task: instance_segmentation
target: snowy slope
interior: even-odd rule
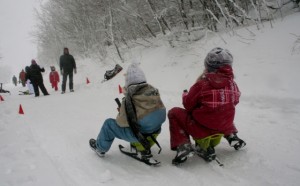
[[[170,163],[176,152],[169,150],[169,141],[168,120],[164,123],[162,133],[158,138],[163,150],[160,155],[157,154],[158,148],[154,145],[153,150],[154,156],[163,163],[160,167],[150,167],[129,158],[121,154],[118,149],[118,144],[128,145],[127,143],[116,139],[111,149],[103,159],[99,158],[88,146],[88,139],[96,137],[104,120],[110,117],[114,118],[117,114],[116,105],[114,98],[123,96],[118,93],[118,85],[124,85],[124,74],[129,63],[121,64],[125,69],[109,82],[101,83],[105,70],[111,69],[113,65],[109,66],[101,66],[89,59],[77,60],[79,73],[75,75],[75,93],[67,93],[63,95],[51,89],[48,80],[49,69],[43,77],[47,88],[51,95],[38,97],[30,96],[18,96],[19,91],[25,88],[5,84],[5,88],[11,90],[11,95],[1,94],[5,101],[0,101],[0,186],[49,186],[82,185],[133,186],[172,185],[176,186],[185,185],[273,185],[286,185],[295,186],[300,184],[300,165],[299,161],[300,129],[300,89],[299,85],[300,75],[300,53],[292,53],[296,38],[293,34],[300,36],[300,13],[296,13],[273,23],[274,28],[270,28],[270,24],[266,23],[261,31],[253,27],[238,30],[234,37],[231,33],[221,34],[221,37],[210,35],[205,39],[194,43],[184,44],[180,47],[172,48],[162,41],[152,41],[157,43],[156,47],[133,49],[130,55],[133,61],[139,61],[146,74],[149,83],[159,88],[165,104],[168,110],[175,106],[181,106],[181,94],[182,90],[190,87],[198,76],[203,70],[203,60],[208,51],[217,46],[225,47],[233,53],[236,79],[242,93],[240,103],[237,107],[235,122],[239,130],[239,136],[247,142],[246,148],[240,151],[236,151],[228,145],[224,139],[215,151],[225,166],[220,167],[214,162],[208,164],[198,157],[191,158],[182,167],[175,167]],[[20,103],[25,113],[19,116],[18,111]],[[91,84],[86,84],[86,78],[90,80]]]

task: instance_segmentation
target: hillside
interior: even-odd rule
[[[138,47],[133,49],[128,55],[128,61],[122,65],[125,69],[113,79],[104,83],[100,83],[106,70],[111,69],[113,65],[101,66],[97,63],[89,59],[77,59],[78,71],[74,78],[75,88],[75,93],[68,92],[63,95],[53,90],[48,82],[48,69],[44,75],[44,80],[50,96],[41,96],[37,98],[33,96],[18,96],[19,91],[25,88],[5,84],[5,88],[10,90],[12,94],[0,94],[5,100],[0,102],[0,178],[2,186],[53,186],[79,185],[136,186],[170,185],[174,186],[189,185],[220,185],[224,186],[241,185],[273,185],[284,185],[295,186],[300,184],[300,166],[299,162],[300,128],[300,89],[298,81],[300,80],[300,52],[292,52],[293,47],[297,44],[295,35],[300,35],[300,13],[296,13],[273,23],[273,29],[268,23],[264,23],[263,30],[258,30],[254,27],[237,30],[235,35],[227,33],[216,35],[209,35],[202,40],[190,43],[185,43],[175,48],[170,48],[166,42],[157,40],[155,46],[147,48]],[[116,140],[105,158],[101,159],[90,149],[88,143],[89,139],[96,137],[104,120],[116,116],[117,112],[114,98],[123,96],[118,93],[118,85],[124,85],[124,74],[128,65],[132,61],[139,61],[145,73],[149,83],[159,88],[163,100],[168,110],[175,106],[181,106],[181,94],[182,90],[190,87],[198,76],[203,70],[203,61],[208,51],[217,46],[229,49],[234,56],[234,68],[237,82],[242,93],[241,99],[237,109],[235,122],[239,132],[239,136],[248,143],[244,150],[236,151],[230,147],[224,139],[216,149],[216,153],[225,166],[221,168],[214,162],[208,164],[198,157],[191,158],[181,167],[172,166],[171,161],[175,154],[169,147],[169,128],[168,120],[164,123],[162,132],[158,139],[163,149],[161,154],[157,154],[158,148],[154,145],[153,150],[154,156],[163,163],[160,167],[150,167],[129,158],[121,154],[118,149],[118,144],[128,145],[125,141]],[[18,111],[20,103],[25,113],[19,116]],[[86,85],[86,77],[92,82]]]

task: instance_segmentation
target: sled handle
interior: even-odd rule
[[[116,104],[117,102],[118,107],[121,107],[121,103],[119,99],[120,98],[115,98]]]

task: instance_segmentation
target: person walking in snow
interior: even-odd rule
[[[29,95],[34,94],[34,89],[30,79],[30,72],[29,74],[30,70],[30,68],[31,67],[27,66],[25,68],[25,74],[26,72],[25,78],[26,84],[28,89]]]
[[[49,79],[52,86],[52,88],[54,88],[56,92],[58,89],[58,82],[60,81],[58,72],[56,71],[54,66],[52,66],[50,67],[51,71],[49,74]]]
[[[73,56],[69,54],[69,52],[68,48],[64,48],[63,55],[60,56],[60,67],[61,75],[63,76],[62,85],[62,94],[64,94],[66,89],[67,76],[68,78],[69,76],[69,88],[71,92],[74,92],[73,85],[73,70],[76,75],[77,72],[76,67],[76,63],[74,58]]]
[[[30,79],[30,80],[33,86],[35,94],[35,97],[38,97],[39,95],[39,88],[40,88],[44,95],[49,95],[49,94],[44,85],[43,80],[42,73],[40,72],[45,72],[45,69],[40,67],[36,62],[34,59],[32,59],[30,69],[29,67],[26,77],[27,79],[25,80]]]
[[[17,86],[17,77],[14,75],[12,79],[13,84],[16,86]]]
[[[25,78],[26,74],[24,70],[25,69],[22,69],[19,75],[19,82],[22,83],[22,86],[25,87],[25,82],[26,84]]]
[[[128,68],[125,77],[125,95],[119,108],[119,112],[116,119],[108,118],[104,123],[96,140],[91,138],[90,145],[95,152],[100,156],[104,156],[105,153],[108,152],[115,138],[118,138],[130,142],[133,151],[138,154],[147,161],[153,160],[150,148],[153,144],[157,142],[155,139],[161,130],[161,126],[164,122],[166,118],[166,109],[160,97],[159,90],[147,83],[144,72],[140,69],[137,63],[132,63]],[[156,164],[155,159],[152,163]]]
[[[233,68],[232,70],[233,57],[231,53],[226,49],[218,47],[211,50],[207,55],[204,61],[205,69],[203,73],[196,81],[189,90],[184,92],[182,96],[182,101],[184,108],[175,107],[168,111],[170,134],[171,150],[178,151],[172,163],[176,165],[185,162],[191,154],[193,150],[191,145],[190,136],[196,141],[196,152],[207,161],[214,160],[216,157],[214,147],[221,142],[220,141],[223,135],[228,141],[231,146],[238,150],[247,144],[237,136],[237,130],[234,124],[235,111],[235,107],[239,102],[240,92],[234,79]]]

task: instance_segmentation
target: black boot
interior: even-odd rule
[[[185,162],[187,159],[189,157],[193,155],[193,149],[191,145],[192,144],[184,144],[177,147],[177,153],[175,157],[172,161],[172,164],[177,165],[178,165]]]
[[[196,149],[197,155],[198,155],[204,159],[205,161],[210,162],[211,162],[211,161],[216,159],[216,156],[214,147],[210,146],[205,150],[200,147],[201,146],[196,145]]]
[[[227,139],[227,140],[230,146],[235,148],[235,150],[238,150],[244,147],[246,144],[243,140],[238,137],[236,133],[232,134],[229,135],[224,137]]]

